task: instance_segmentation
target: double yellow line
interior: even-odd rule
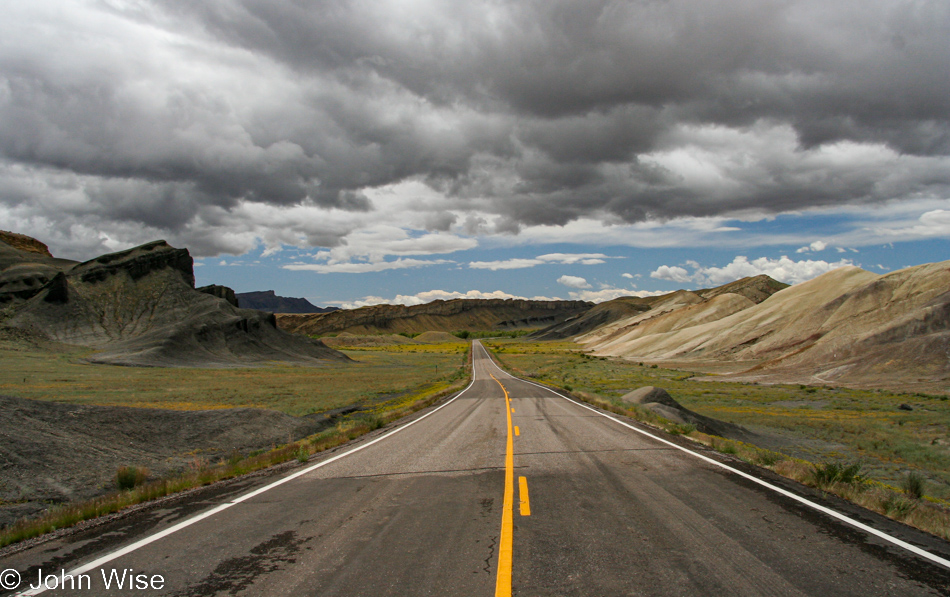
[[[513,410],[508,392],[502,383],[495,376],[490,374],[503,390],[505,398],[507,422],[507,434],[505,468],[505,484],[502,523],[499,544],[499,553],[495,597],[510,597],[512,593],[513,533],[514,476],[513,471],[513,435],[512,414]],[[519,477],[520,512],[522,516],[530,516],[530,508],[528,498],[527,482],[525,477]]]

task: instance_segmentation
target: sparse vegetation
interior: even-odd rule
[[[487,330],[469,331],[467,330],[453,333],[460,338],[475,339],[498,338],[507,338],[511,339],[526,336],[538,330],[535,329],[515,329],[513,330]]]
[[[925,493],[925,478],[916,471],[913,471],[908,473],[901,486],[905,494],[912,499],[919,500],[923,498]]]
[[[148,477],[149,473],[148,469],[131,466],[122,466],[117,471],[115,479],[118,490],[130,490],[144,483]]]
[[[18,389],[6,391],[33,398],[60,398],[64,395],[40,394],[42,387],[57,389],[76,402],[122,405],[113,398],[126,382],[133,405],[144,406],[139,400],[147,397],[149,407],[161,405],[185,409],[260,405],[247,403],[263,394],[260,384],[283,399],[269,402],[288,412],[299,414],[338,406],[340,398],[330,396],[339,392],[352,403],[362,404],[364,409],[340,418],[336,426],[304,439],[267,450],[255,450],[245,457],[236,451],[214,463],[198,457],[181,473],[149,482],[147,469],[129,466],[119,468],[114,481],[120,490],[88,501],[52,507],[38,518],[22,520],[0,530],[0,547],[171,494],[220,481],[293,460],[304,463],[315,453],[331,449],[428,406],[465,386],[469,376],[467,345],[422,345],[417,353],[391,346],[389,351],[373,350],[350,355],[361,363],[321,368],[276,367],[247,370],[189,370],[189,380],[196,382],[196,388],[175,388],[187,393],[187,401],[161,400],[162,384],[181,378],[181,370],[143,369],[75,364],[74,355],[15,354],[4,354],[29,365],[27,374],[14,376],[5,368],[0,374],[0,389],[12,384]],[[78,385],[74,393],[66,394],[70,381]],[[197,388],[210,389],[210,396],[200,396]],[[310,404],[303,403],[304,391],[312,396]],[[95,400],[97,387],[107,399]],[[249,376],[259,376],[257,383],[248,383]],[[434,367],[438,366],[438,375],[433,379]]]
[[[830,462],[813,466],[812,479],[814,486],[824,489],[838,483],[849,485],[856,485],[862,482],[860,475],[861,463],[846,464],[834,462]]]
[[[342,350],[356,363],[328,362],[325,366],[311,367],[280,365],[254,368],[212,369],[189,368],[184,376],[181,369],[126,367],[106,365],[90,365],[80,361],[89,350],[78,349],[55,353],[26,349],[0,341],[0,393],[25,398],[70,403],[194,410],[241,407],[268,408],[299,416],[369,401],[375,402],[426,384],[451,381],[461,373],[467,347],[465,343],[434,345],[405,345]]]
[[[696,429],[695,425],[691,424],[673,424],[667,427],[668,432],[674,435],[688,435],[695,431]]]
[[[946,396],[895,393],[885,390],[862,390],[828,386],[766,385],[718,382],[706,376],[616,359],[601,360],[579,352],[577,345],[569,342],[525,342],[497,340],[484,342],[497,357],[511,372],[565,389],[574,396],[606,410],[628,416],[734,456],[810,486],[815,487],[944,538],[950,538],[950,457],[945,433],[950,426],[950,412],[945,407]],[[618,398],[632,389],[648,385],[666,388],[682,405],[708,416],[742,425],[788,442],[782,449],[770,449],[692,431],[683,434],[683,427],[640,407],[622,403]],[[914,411],[897,410],[898,404],[914,402]]]

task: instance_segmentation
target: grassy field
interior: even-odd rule
[[[739,424],[770,438],[764,447],[815,463],[840,462],[859,463],[864,476],[898,488],[912,472],[923,477],[927,495],[944,500],[950,499],[950,402],[947,397],[842,388],[728,383],[700,379],[689,372],[649,367],[619,360],[590,357],[579,352],[578,345],[568,342],[526,342],[514,340],[491,340],[482,342],[493,349],[504,364],[526,375],[572,391],[588,393],[620,406],[619,397],[635,388],[651,385],[664,388],[684,406],[704,415]],[[900,410],[900,404],[908,404],[913,410]]]
[[[457,378],[464,364],[468,345],[461,341],[457,344],[391,346],[384,349],[343,350],[355,363],[333,363],[318,367],[278,365],[253,368],[197,369],[136,368],[82,363],[81,358],[89,352],[80,349],[54,353],[0,343],[0,393],[31,399],[50,400],[70,403],[194,410],[239,407],[254,407],[274,409],[293,415],[302,415],[350,405],[385,401],[425,386],[444,384]]]
[[[86,501],[52,506],[36,518],[20,520],[0,530],[0,547],[180,491],[220,481],[294,460],[304,463],[315,454],[333,448],[423,408],[464,387],[469,376],[467,342],[344,351],[355,361],[315,367],[276,366],[242,369],[175,369],[122,367],[85,364],[81,360],[89,351],[59,347],[55,352],[37,349],[5,338],[0,343],[0,393],[26,398],[88,404],[192,410],[234,407],[264,407],[300,415],[358,404],[361,410],[339,418],[335,426],[298,441],[246,454],[235,453],[217,462],[203,462],[173,475],[149,480],[147,471],[125,466],[118,468],[116,480],[120,489]]]

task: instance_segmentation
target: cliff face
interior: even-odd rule
[[[17,250],[26,253],[34,253],[44,257],[53,258],[47,245],[31,237],[22,234],[0,230],[0,241]]]
[[[232,288],[220,285],[209,285],[196,289],[200,292],[214,296],[225,300],[235,307],[242,307],[237,298]],[[253,307],[245,307],[248,308],[255,308]]]
[[[236,307],[224,286],[204,292],[195,289],[192,258],[187,250],[171,247],[164,241],[155,241],[129,250],[106,255],[79,264],[59,263],[41,254],[39,263],[31,263],[31,256],[5,243],[1,248],[10,254],[12,265],[0,270],[0,283],[12,273],[17,280],[7,279],[0,291],[9,307],[4,325],[29,330],[60,342],[99,349],[88,360],[116,364],[154,366],[248,366],[270,361],[314,363],[327,359],[347,359],[342,354],[320,343],[288,334],[278,329],[273,314]],[[24,273],[33,272],[30,285],[25,283]]]
[[[422,305],[409,306],[397,305],[380,305],[313,315],[278,315],[278,324],[281,328],[299,334],[318,336],[345,332],[356,334],[418,333],[427,331],[490,330],[499,330],[547,326],[580,314],[591,308],[594,304],[583,301],[539,301],[515,299],[456,299],[447,301],[439,300]]]
[[[0,231],[0,307],[10,303],[28,299],[35,295],[58,274],[71,268],[76,265],[75,261],[54,258],[49,252],[45,244],[22,234]]]

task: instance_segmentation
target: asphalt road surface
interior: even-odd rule
[[[36,584],[43,595],[232,595],[287,596],[546,595],[569,596],[676,595],[950,595],[950,569],[936,560],[950,560],[950,545],[839,501],[828,501],[790,483],[677,439],[665,443],[630,428],[643,429],[617,416],[614,420],[532,383],[513,378],[496,367],[476,341],[473,384],[454,399],[287,472],[249,478],[146,509],[110,523],[44,543],[2,558],[0,583],[21,575],[20,592]],[[717,464],[748,472],[886,533],[886,538],[861,530]],[[889,536],[926,551],[922,556],[894,543]],[[121,590],[116,585],[124,570],[127,578]]]

